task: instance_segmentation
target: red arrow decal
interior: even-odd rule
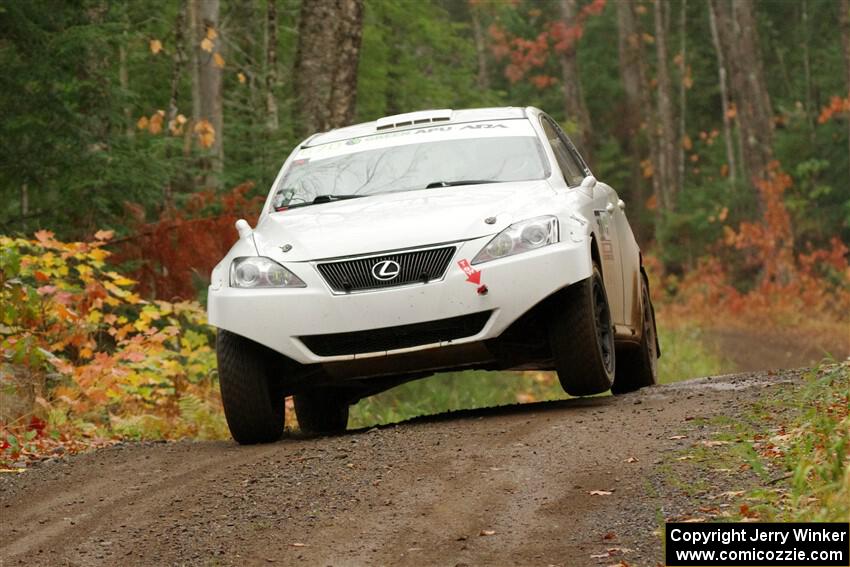
[[[468,260],[464,259],[458,262],[459,266],[467,276],[467,281],[476,285],[480,285],[481,277],[481,272],[473,268],[470,264]]]

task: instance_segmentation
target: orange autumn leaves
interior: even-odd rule
[[[607,0],[594,0],[580,10],[574,22],[570,25],[560,19],[551,22],[535,38],[531,39],[511,35],[499,24],[492,24],[488,31],[491,42],[491,52],[497,61],[509,59],[504,74],[512,83],[517,83],[536,69],[543,68],[552,52],[559,54],[570,52],[583,35],[585,21],[590,17],[600,14],[605,6]],[[538,73],[530,76],[530,81],[540,90],[560,82],[557,78],[544,74]],[[531,19],[539,18],[542,13],[539,9],[531,9],[528,14]]]
[[[223,425],[218,417],[206,421],[193,419],[200,413],[216,417],[218,393],[214,381],[215,358],[203,308],[196,302],[145,301],[136,291],[136,282],[105,264],[110,254],[105,248],[113,232],[98,230],[93,241],[67,243],[56,240],[51,232],[41,230],[31,239],[0,236],[0,329],[0,354],[14,365],[24,367],[33,376],[51,376],[51,387],[38,395],[36,413],[49,422],[52,429],[73,435],[95,430],[109,434],[166,437],[200,433],[198,427],[206,423],[223,434]],[[187,404],[192,406],[195,417],[184,415]]]

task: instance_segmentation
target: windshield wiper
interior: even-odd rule
[[[318,195],[310,202],[295,203],[287,206],[288,209],[318,204],[320,204],[343,200],[365,197],[369,195],[351,194],[321,194],[323,195]]]
[[[480,184],[497,183],[503,182],[498,180],[480,179],[476,180],[471,180],[438,181],[437,181],[426,184],[426,189],[459,186]]]

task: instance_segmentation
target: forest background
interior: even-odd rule
[[[538,105],[558,120],[587,158],[595,175],[618,190],[646,256],[660,324],[662,382],[738,370],[808,365],[825,358],[841,361],[850,354],[850,267],[850,0],[551,0],[220,0],[75,1],[0,0],[0,349],[0,460],[7,465],[39,457],[56,445],[66,451],[125,438],[227,437],[217,392],[213,330],[206,325],[203,308],[209,272],[237,237],[232,223],[241,216],[253,222],[271,182],[292,147],[312,132],[417,109]],[[449,374],[404,386],[358,404],[350,426],[366,426],[459,407],[536,401],[560,396],[550,373],[470,373]]]

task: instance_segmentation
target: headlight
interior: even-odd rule
[[[536,249],[559,241],[559,227],[557,218],[553,216],[543,216],[534,218],[511,225],[493,238],[476,256],[471,263],[476,264]]]
[[[305,283],[290,271],[271,259],[264,257],[238,257],[231,263],[230,278],[230,287],[245,288],[273,288],[296,287],[306,287]]]

